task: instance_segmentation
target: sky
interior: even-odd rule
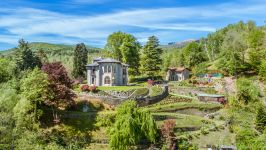
[[[265,25],[266,15],[266,0],[0,0],[0,50],[3,50],[15,47],[19,39],[23,38],[27,41],[32,42],[45,42],[59,44],[75,44],[83,42],[87,45],[98,47],[104,47],[107,38],[112,32],[121,31],[132,34],[143,44],[146,42],[148,37],[153,35],[157,36],[162,44],[206,37],[210,33],[215,31],[231,23],[236,23],[241,20],[245,22],[249,20],[254,20],[258,26]]]

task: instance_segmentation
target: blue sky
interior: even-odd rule
[[[133,34],[143,44],[149,36],[154,35],[158,37],[163,44],[191,39],[197,39],[207,35],[207,34],[225,26],[230,23],[235,23],[242,19],[243,21],[254,20],[259,25],[264,25],[266,18],[266,0],[260,0],[191,0],[38,0],[0,0],[0,50],[16,47],[18,39],[23,38],[30,42],[44,42],[66,44],[75,44],[81,42],[92,46],[101,47],[105,45],[107,36],[113,32],[118,31],[123,31]]]

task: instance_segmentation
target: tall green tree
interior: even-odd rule
[[[88,51],[84,43],[79,43],[81,44],[77,44],[74,50],[73,70],[72,75],[76,78],[85,78],[86,72],[86,65],[88,61]]]
[[[149,76],[156,76],[160,72],[162,64],[162,60],[161,56],[163,51],[159,46],[159,41],[157,37],[153,36],[152,36],[148,38],[148,41],[143,48],[143,50],[141,60],[141,69],[143,73]]]
[[[116,120],[113,126],[110,131],[110,140],[109,145],[111,149],[120,150],[125,150],[133,148],[131,147],[138,144],[142,139],[146,139],[154,143],[156,139],[157,135],[157,130],[155,122],[149,112],[141,110],[137,107],[136,101],[130,100],[129,100],[120,105],[117,109]]]
[[[21,89],[22,93],[21,93],[30,103],[33,106],[34,110],[34,115],[35,123],[39,117],[41,112],[37,110],[40,106],[42,102],[43,103],[48,96],[48,86],[49,84],[48,79],[48,75],[41,71],[40,69],[36,68],[31,72],[26,76],[26,77],[21,80]]]
[[[15,64],[11,61],[9,60],[4,58],[0,58],[0,83],[5,82],[12,78],[13,74],[14,76],[14,72]]]
[[[219,68],[225,70],[223,71],[227,71],[230,75],[237,75],[238,72],[242,71],[245,67],[245,50],[247,49],[247,45],[242,34],[234,30],[229,30],[226,35],[223,42],[222,47],[223,51],[222,52],[222,58],[220,59]]]
[[[10,149],[10,145],[12,144],[13,136],[13,131],[15,124],[15,120],[13,116],[13,110],[17,103],[20,98],[20,97],[16,91],[17,90],[12,89],[8,83],[4,83],[2,87],[0,87],[0,144],[0,149]]]
[[[254,28],[249,31],[247,41],[248,41],[249,51],[248,55],[249,57],[249,62],[252,68],[253,69],[257,71],[259,70],[259,67],[262,61],[265,60],[266,54],[266,50],[262,47],[265,34],[261,29]]]
[[[123,58],[122,53],[120,47],[123,43],[124,39],[125,38],[127,34],[123,32],[119,31],[117,32],[115,32],[108,36],[107,41],[107,43],[105,47],[110,51],[111,51],[113,57],[118,60],[121,61],[122,61],[122,56]]]
[[[183,57],[185,58],[184,62],[185,60],[185,66],[190,68],[193,67],[198,64],[201,63],[206,60],[206,58],[203,51],[202,47],[196,42],[193,42],[189,44],[185,47],[184,46],[183,53]]]
[[[209,60],[212,61],[217,58],[220,51],[223,40],[223,36],[222,36],[221,32],[214,32],[216,33],[209,34],[206,41],[203,46],[203,50],[204,48]]]
[[[23,71],[29,69],[35,69],[33,68],[38,67],[40,68],[42,64],[41,65],[41,60],[33,53],[29,47],[29,46],[28,42],[25,42],[22,38],[19,42],[18,48],[16,48],[15,53],[16,70],[19,71]]]
[[[140,52],[139,54],[140,45],[137,41],[136,38],[130,35],[126,35],[124,39],[122,45],[121,44],[120,49],[122,56],[122,62],[128,64],[129,66],[129,70],[128,68],[129,75],[130,75],[134,76],[139,74],[140,58]]]
[[[251,30],[248,34],[248,38],[246,39],[248,39],[248,43],[250,48],[257,49],[261,46],[262,46],[263,42],[263,39],[265,35],[265,33],[260,29],[254,28],[256,29]]]

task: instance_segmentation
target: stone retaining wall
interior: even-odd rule
[[[131,96],[125,97],[116,97],[107,93],[96,94],[90,93],[81,93],[80,96],[83,99],[98,99],[110,105],[117,105],[121,103],[126,100],[131,99],[136,100],[139,106],[144,106],[158,102],[167,97],[169,93],[168,92],[168,85],[162,85],[163,91],[163,93],[159,95],[152,97],[148,96],[144,96],[132,97]],[[134,92],[132,93],[131,91],[132,95]]]
[[[143,97],[135,99],[137,102],[139,106],[145,106],[156,103],[167,97],[169,94],[168,89],[168,85],[163,85],[163,93],[159,95],[152,97],[147,96],[149,97]]]

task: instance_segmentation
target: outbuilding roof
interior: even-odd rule
[[[178,72],[182,72],[187,69],[187,70],[191,70],[185,67],[173,67],[168,69],[171,70]]]

